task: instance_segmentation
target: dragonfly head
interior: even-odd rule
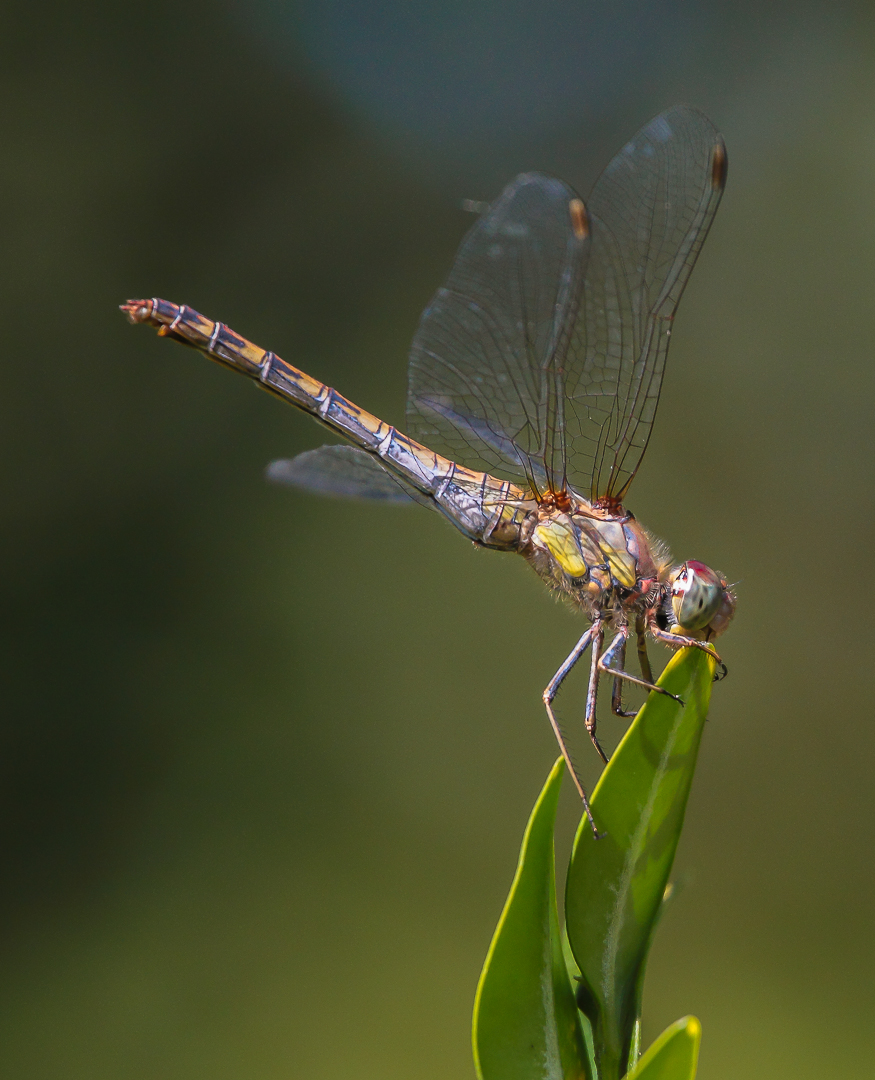
[[[669,576],[669,595],[671,610],[676,625],[671,628],[673,632],[708,640],[717,636],[725,630],[735,610],[735,598],[723,577],[701,562],[689,561],[672,569]]]

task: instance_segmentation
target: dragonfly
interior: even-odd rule
[[[121,308],[132,323],[144,324],[255,380],[265,389],[300,409],[346,440],[270,464],[269,478],[309,492],[390,503],[416,502],[442,514],[476,546],[521,554],[551,590],[582,612],[589,624],[542,694],[547,716],[596,836],[590,801],[553,706],[561,685],[588,650],[591,658],[583,724],[599,756],[608,760],[597,734],[596,707],[600,678],[612,679],[611,712],[630,718],[621,693],[626,682],[658,694],[647,651],[647,637],[674,649],[691,646],[711,653],[726,673],[713,644],[733,617],[736,599],[724,576],[697,560],[674,564],[665,545],[645,530],[623,504],[649,442],[659,398],[675,312],[722,197],[727,171],[725,142],[710,121],[696,109],[677,105],[650,121],[614,156],[585,201],[564,181],[538,172],[522,173],[484,210],[461,244],[449,276],[422,314],[410,352],[406,434],[402,433],[295,366],[189,307],[157,298],[127,301]],[[640,676],[626,671],[627,644],[634,631]]]

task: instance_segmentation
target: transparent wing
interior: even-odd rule
[[[401,504],[415,502],[435,508],[431,501],[388,471],[370,454],[351,446],[340,444],[326,446],[303,453],[294,458],[274,461],[267,467],[267,477],[272,481],[323,495]]]
[[[726,175],[726,149],[716,129],[700,112],[679,105],[654,119],[614,158],[597,183],[588,204],[590,237],[586,236],[587,217],[570,186],[537,173],[518,176],[464,240],[448,280],[425,311],[410,352],[408,424],[417,440],[470,467],[525,480],[537,490],[560,490],[567,484],[595,500],[622,500],[646,448],[658,402],[673,315],[719,203]]]
[[[680,105],[651,120],[614,158],[597,182],[588,202],[592,233],[590,255],[577,320],[566,359],[566,445],[569,483],[592,500],[622,501],[647,446],[659,398],[673,315],[719,204],[726,176],[726,153],[722,138],[704,114]]]
[[[465,237],[445,287],[439,290],[424,313],[411,348],[409,368],[408,425],[413,438],[466,466],[525,481],[537,489],[561,490],[565,481],[561,367],[579,302],[588,247],[586,213],[572,188],[560,181],[535,173],[519,175]]]

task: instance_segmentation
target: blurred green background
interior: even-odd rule
[[[128,297],[163,295],[222,320],[401,426],[408,342],[471,219],[459,209],[462,198],[490,199],[521,169],[557,171],[585,193],[609,157],[653,114],[680,100],[704,109],[725,134],[731,162],[726,196],[680,311],[658,425],[628,504],[679,556],[704,559],[738,582],[739,613],[721,648],[731,675],[716,691],[675,875],[683,887],[659,931],[645,990],[646,1039],[687,1011],[704,1021],[701,1080],[738,1076],[817,1078],[869,1073],[874,1062],[872,601],[875,224],[875,26],[869,4],[610,2],[371,4],[338,0],[4,5],[0,43],[2,321],[3,689],[0,815],[0,1073],[24,1080],[472,1077],[468,1024],[477,975],[512,875],[525,817],[556,754],[539,694],[581,630],[581,621],[552,602],[522,560],[478,551],[425,511],[324,503],[264,484],[263,465],[325,441],[313,423],[194,354],[125,323],[115,306]],[[566,850],[576,810],[566,791],[561,841]]]

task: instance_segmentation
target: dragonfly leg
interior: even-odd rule
[[[589,802],[588,796],[573,762],[563,733],[553,710],[552,705],[561,685],[569,673],[592,643],[596,633],[600,628],[598,623],[594,623],[581,637],[572,651],[557,671],[544,691],[542,696],[549,720],[561,752],[582,802],[585,813],[596,837],[600,836],[596,827]],[[597,655],[598,647],[593,651]]]
[[[719,671],[715,673],[714,682],[719,681],[726,677],[728,670],[712,644],[709,642],[690,637],[670,633],[659,628],[654,621],[650,619],[648,629],[654,637],[671,648],[692,647],[699,648],[715,658],[719,666]]]
[[[604,630],[601,622],[597,621],[593,626],[593,637],[591,670],[586,705],[585,721],[587,730],[595,748],[605,763],[609,760],[596,735],[597,719],[596,711],[598,686],[600,670],[599,662],[604,636]]]
[[[622,701],[622,682],[618,675],[613,680],[611,703],[612,712],[617,716],[624,718],[631,718],[637,715],[637,710],[630,711],[623,708]],[[618,636],[601,659],[601,665],[609,665],[613,660],[607,656],[612,652],[619,641],[619,647],[616,651],[616,657],[620,669],[625,668],[625,662],[627,639],[625,633],[622,637]]]
[[[640,669],[645,680],[651,684],[655,682],[653,676],[646,645],[646,626],[643,616],[639,616],[636,621],[636,629],[637,649]]]
[[[615,681],[624,680],[640,686],[650,691],[655,691],[671,698],[683,705],[683,700],[676,695],[653,683],[627,673],[612,666],[613,662],[618,659],[622,664],[629,631],[627,627],[622,627],[613,640],[608,648],[598,660],[598,668],[603,671],[614,676]]]

